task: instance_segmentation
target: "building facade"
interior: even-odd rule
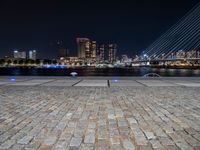
[[[99,60],[100,62],[104,62],[105,60],[105,46],[106,45],[102,44],[100,46],[99,44],[98,52]]]
[[[97,45],[96,41],[90,41],[90,54],[89,58],[96,59]]]
[[[108,60],[110,63],[114,63],[116,60],[116,59],[117,45],[115,44],[109,44],[108,47]]]
[[[59,51],[59,58],[63,57],[64,58],[69,57],[69,49],[65,48],[60,48]]]
[[[36,50],[30,50],[29,53],[29,59],[36,60]]]
[[[78,57],[81,58],[86,58],[90,56],[90,40],[87,38],[77,38],[77,42],[78,52]]]
[[[14,58],[19,59],[26,59],[26,52],[24,51],[19,52],[18,50],[15,50],[13,54],[14,56]]]
[[[97,56],[97,45],[96,41],[90,41],[90,39],[86,38],[77,38],[78,53],[78,57],[82,59],[93,60],[95,60]]]

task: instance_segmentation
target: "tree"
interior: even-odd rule
[[[13,64],[18,64],[18,62],[19,61],[15,60],[14,59]]]
[[[41,59],[36,59],[35,63],[38,65],[41,63],[40,60]]]
[[[55,60],[52,60],[52,64],[56,65],[58,63],[57,60],[53,59]]]
[[[47,64],[45,65],[50,64],[51,64],[51,60],[45,59],[43,60],[43,64]]]
[[[0,59],[0,65],[4,65],[5,63],[5,59]]]
[[[29,64],[30,62],[29,58],[28,60],[27,58],[24,62],[25,64]]]
[[[13,62],[10,60],[11,59],[7,60],[7,64],[9,65]]]
[[[35,60],[30,60],[30,64],[35,64]]]
[[[24,64],[24,60],[22,58],[21,61],[20,59],[18,63],[21,64],[19,65]]]

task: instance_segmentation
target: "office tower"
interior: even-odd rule
[[[24,51],[20,52],[16,50],[14,52],[14,58],[18,59],[22,58],[20,59],[26,59],[26,52]]]
[[[59,51],[59,58],[62,58],[60,57],[64,58],[69,57],[69,49],[65,48],[60,48]]]
[[[87,58],[91,58],[91,54],[90,45],[90,41],[86,41],[85,46],[85,56],[86,60]]]
[[[96,59],[94,58],[96,58],[96,54],[97,46],[96,41],[91,41],[90,44],[90,58]]]
[[[99,61],[102,62],[105,60],[105,48],[104,44],[102,44],[99,46],[98,53],[99,57]]]
[[[117,45],[115,44],[109,44],[108,47],[108,59],[110,63],[114,63],[116,60],[116,59]]]
[[[30,50],[29,53],[29,59],[36,60],[36,50]]]
[[[78,57],[81,58],[86,58],[90,57],[90,40],[87,38],[77,38],[78,53]]]

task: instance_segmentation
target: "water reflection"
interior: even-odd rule
[[[18,76],[22,75],[37,76],[70,76],[70,73],[73,72],[77,72],[79,76],[115,76],[113,77],[120,76],[143,76],[148,73],[156,73],[162,76],[199,76],[200,78],[200,69],[192,70],[194,69],[176,69],[160,68],[140,67],[137,68],[79,68],[59,69],[50,69],[44,68],[46,69],[30,68],[1,68],[0,75]],[[117,79],[118,78],[113,78],[113,80]]]

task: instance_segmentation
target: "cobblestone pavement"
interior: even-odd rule
[[[105,150],[110,149],[114,150],[123,149],[128,150],[141,149],[146,150],[157,149],[168,149],[172,150],[179,149],[183,149],[188,150],[193,149],[200,150],[200,87],[148,87],[144,86],[132,87],[81,87],[27,86],[0,86],[0,149],[4,150],[8,149],[13,150],[19,150],[23,149],[28,150],[49,150],[47,149],[64,150],[68,149],[75,150],[89,150],[96,149]]]

